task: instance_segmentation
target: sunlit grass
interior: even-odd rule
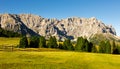
[[[17,46],[19,43],[20,38],[10,38],[0,37],[0,46]]]
[[[21,51],[7,52],[1,51],[0,54],[0,69],[24,69],[22,68],[26,69],[30,68],[28,69],[119,69],[120,67],[120,57],[119,55],[103,54],[91,53],[77,52],[73,52],[67,51],[69,52],[65,51],[67,52],[63,51],[55,52],[50,51],[48,52],[43,51],[45,52],[31,52]]]
[[[66,51],[58,49],[42,48],[14,48],[13,51],[7,50],[9,51],[0,51],[0,69],[119,69],[120,67],[120,55],[105,54],[91,53],[80,52]],[[8,45],[12,46],[11,45],[17,46],[19,43],[20,38],[8,38],[0,37],[0,46],[4,46],[5,45],[10,46]],[[60,43],[63,44],[63,42]],[[98,46],[95,47],[98,48]],[[59,45],[59,42],[58,43]]]

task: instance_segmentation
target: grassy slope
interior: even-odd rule
[[[53,51],[47,52],[31,52],[19,51],[9,52],[5,52],[1,51],[0,54],[0,69],[119,69],[120,67],[120,55],[101,54],[90,53],[76,52],[72,52],[68,51],[64,52],[61,51],[57,52],[51,52]]]

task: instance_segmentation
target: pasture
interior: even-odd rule
[[[106,54],[94,53],[80,52],[66,51],[58,49],[42,48],[14,48],[13,51],[8,51],[10,50],[6,51],[2,50],[0,52],[0,69],[120,69],[120,55]],[[17,46],[19,43],[20,38],[5,38],[1,37],[0,40],[0,44],[1,46],[6,45],[12,45]]]
[[[8,52],[0,51],[0,69],[119,69],[120,67],[120,55],[103,54],[91,53],[79,52],[63,51],[49,51],[49,48],[48,51],[39,52],[33,51],[18,51]]]
[[[0,37],[0,46],[7,46],[5,45],[9,46],[13,45],[11,46],[17,46],[19,43],[20,38],[10,38]]]

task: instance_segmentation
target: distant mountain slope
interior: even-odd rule
[[[105,34],[105,36],[106,36],[110,36],[106,34],[110,34],[111,37],[116,37],[116,32],[114,28],[110,25],[106,25],[102,22],[101,21],[96,19],[95,17],[89,18],[82,18],[76,17],[63,19],[59,20],[55,19],[51,19],[43,18],[40,16],[29,14],[18,14],[20,15],[14,14],[0,14],[0,23],[2,28],[7,30],[11,30],[15,32],[19,32],[20,33],[28,35],[26,36],[37,35],[41,35],[46,37],[47,39],[50,35],[55,36],[59,40],[64,40],[64,38],[76,39],[77,37],[81,36],[85,37],[89,39],[93,37],[95,36],[93,35],[100,34]],[[109,39],[108,37],[106,38]]]

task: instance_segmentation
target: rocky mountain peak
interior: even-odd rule
[[[114,28],[112,26],[106,25],[101,21],[95,18],[96,17],[87,18],[83,18],[75,17],[69,18],[58,20],[54,18],[55,19],[51,19],[43,18],[41,16],[30,14],[18,14],[20,15],[14,14],[0,14],[0,21],[1,27],[8,30],[12,30],[16,32],[19,32],[23,34],[32,35],[38,35],[45,36],[47,38],[52,35],[53,36],[57,36],[55,37],[59,40],[64,40],[66,38],[72,39],[76,39],[76,38],[81,36],[85,37],[89,39],[89,38],[94,36],[96,34],[100,33],[105,34],[103,33],[108,34],[110,34],[116,36],[116,32]]]

